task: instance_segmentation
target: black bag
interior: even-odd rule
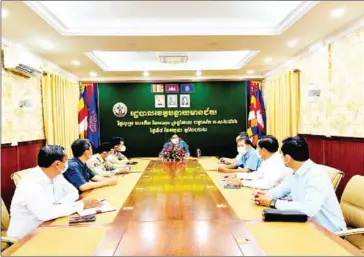
[[[293,210],[280,210],[269,208],[265,208],[262,214],[265,221],[278,222],[307,222],[308,218],[309,217],[305,214],[301,212]]]

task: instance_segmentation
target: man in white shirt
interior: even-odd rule
[[[304,213],[314,221],[318,223],[330,231],[335,232],[346,230],[346,225],[341,208],[330,179],[327,173],[318,165],[309,159],[309,150],[308,145],[304,138],[299,136],[285,138],[281,150],[283,154],[284,165],[293,170],[293,174],[289,175],[281,184],[266,192],[258,191],[253,194],[254,200],[257,205],[266,206],[280,210],[295,210]],[[289,195],[291,196],[291,201],[281,199]]]
[[[278,152],[279,144],[277,139],[274,136],[268,135],[260,139],[257,144],[257,152],[259,156],[262,161],[261,165],[256,172],[249,173],[243,172],[229,176],[228,183],[231,183],[233,185],[238,185],[253,188],[261,189],[265,190],[270,189],[277,185],[288,175],[292,173],[284,164],[282,158]]]
[[[67,169],[67,156],[62,146],[54,145],[47,145],[41,149],[38,155],[38,166],[29,171],[19,182],[12,200],[10,209],[11,217],[9,228],[7,234],[9,237],[20,238],[24,236],[40,225],[42,222],[70,215],[80,210],[100,206],[99,200],[85,200],[77,201],[79,197],[77,189],[70,184],[61,174]]]

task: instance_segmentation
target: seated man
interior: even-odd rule
[[[309,159],[309,148],[304,138],[298,136],[294,137],[290,137],[284,140],[281,150],[283,154],[283,160],[286,166],[292,169],[294,173],[286,178],[281,184],[267,192],[258,191],[254,193],[254,200],[257,205],[268,206],[282,210],[296,210],[304,213],[318,223],[330,231],[335,232],[346,230],[346,224],[336,195],[330,179],[325,170]],[[293,201],[289,201],[280,199],[289,195],[290,193]]]
[[[109,186],[117,184],[117,177],[106,178],[99,175],[95,175],[86,165],[87,160],[92,156],[92,148],[90,142],[86,139],[78,139],[73,142],[71,146],[74,158],[70,160],[68,164],[68,168],[63,175],[70,183],[80,191],[85,191],[100,187]]]
[[[114,165],[115,168],[125,168],[127,164],[129,161],[127,157],[123,154],[121,153],[126,151],[126,147],[124,143],[124,139],[120,137],[113,137],[110,141],[111,152],[110,153],[106,159],[107,160]]]
[[[236,163],[229,165],[221,165],[218,167],[218,171],[221,172],[225,173],[244,172],[248,172],[255,171],[260,167],[261,161],[249,138],[247,137],[241,137],[237,139],[238,153],[242,156],[240,160]]]
[[[79,197],[78,191],[61,175],[67,168],[67,156],[62,146],[54,145],[47,145],[40,150],[38,154],[38,166],[30,170],[20,181],[16,188],[11,204],[10,212],[11,216],[10,225],[7,234],[10,237],[20,238],[24,236],[40,225],[42,222],[70,215],[85,208],[92,208],[100,206],[99,200],[85,200],[77,201]]]
[[[129,173],[130,169],[130,167],[125,165],[125,167],[121,168],[116,168],[114,164],[113,164],[107,160],[106,159],[110,152],[111,148],[109,144],[110,143],[102,143],[98,149],[98,153],[94,155],[86,162],[87,166],[94,174],[99,175],[105,177],[109,177],[118,174],[125,174]]]
[[[220,158],[220,162],[226,165],[236,164],[242,157],[242,155],[238,153],[236,157],[234,158],[228,158],[224,157]],[[236,142],[237,142],[239,138],[246,137],[248,136],[246,132],[241,132],[236,138]]]
[[[183,149],[185,153],[185,157],[188,158],[190,155],[189,147],[185,141],[178,137],[178,135],[174,134],[170,139],[170,141],[164,144],[163,148],[159,155],[161,159],[161,155],[166,149],[170,148],[174,148],[178,149],[182,148]]]
[[[267,135],[260,139],[257,144],[257,150],[259,157],[263,160],[261,165],[256,172],[248,173],[240,173],[229,176],[229,182],[233,185],[237,185],[261,189],[270,189],[280,183],[284,178],[292,173],[284,164],[282,158],[278,152],[279,144],[277,139],[273,136]]]

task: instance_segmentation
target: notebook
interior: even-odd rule
[[[81,217],[82,216],[93,214],[96,214],[115,211],[117,210],[106,201],[107,200],[102,199],[100,200],[99,200],[102,204],[102,206],[100,207],[92,208],[88,209],[84,209],[80,211],[78,211],[78,213]]]

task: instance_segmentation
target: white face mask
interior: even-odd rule
[[[178,144],[179,139],[171,139],[171,142],[174,144]]]
[[[247,153],[247,149],[244,147],[238,147],[237,150],[239,154],[244,155]]]
[[[60,174],[63,174],[65,171],[66,173],[66,171],[68,168],[68,160],[65,165],[65,168],[62,170],[58,169],[60,170]],[[57,168],[58,168],[58,167],[57,166]]]
[[[121,152],[125,152],[126,150],[126,146],[124,144],[123,146],[119,148]]]

